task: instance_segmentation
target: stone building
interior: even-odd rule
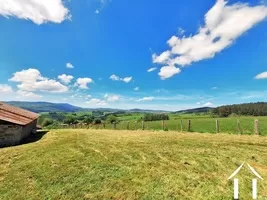
[[[0,102],[0,147],[7,146],[15,145],[20,143],[21,141],[22,140],[29,136],[32,132],[36,131],[37,121],[39,115],[35,113],[16,107],[7,104],[2,102]]]

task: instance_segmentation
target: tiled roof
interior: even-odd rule
[[[0,102],[0,120],[6,121],[9,122],[20,125],[26,125],[28,124],[39,117],[39,115],[35,113],[22,109],[17,107],[6,104],[7,103]]]

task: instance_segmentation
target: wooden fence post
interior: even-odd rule
[[[216,120],[216,133],[219,133],[220,132],[219,127],[219,122],[220,121]]]
[[[113,122],[113,129],[116,129],[116,122]]]
[[[192,131],[191,130],[191,120],[188,120],[188,132]]]
[[[135,131],[137,127],[137,121],[135,121]]]
[[[105,123],[103,123],[103,129],[105,129]]]
[[[129,126],[130,122],[128,120],[127,125],[127,130],[129,130]]]
[[[162,123],[162,129],[165,130],[165,120],[163,120]]]
[[[257,119],[254,121],[254,133],[255,135],[259,135],[259,123]]]
[[[180,129],[182,133],[183,131],[183,121],[181,119],[180,124],[180,128],[182,129]]]
[[[144,121],[142,121],[142,130],[144,130]]]

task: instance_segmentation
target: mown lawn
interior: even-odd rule
[[[187,200],[206,199],[214,200],[225,199],[232,199],[232,182],[227,180],[228,176],[243,162],[248,162],[267,180],[267,137],[230,135],[224,134],[207,134],[168,132],[96,130],[52,130],[38,141],[18,146],[0,149],[0,199],[13,200],[20,199],[24,200],[51,199],[55,200],[68,199],[100,199],[130,199],[154,200],[171,199]],[[251,181],[252,175],[245,167],[238,176],[240,183],[240,199],[246,200],[251,199]],[[259,181],[259,191],[260,199],[267,195],[267,181]]]

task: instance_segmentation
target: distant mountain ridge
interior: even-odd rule
[[[93,111],[112,112],[118,112],[122,111],[127,112],[169,112],[171,111],[157,110],[138,109],[134,109],[126,110],[122,109],[104,108],[84,108],[76,106],[66,103],[61,103],[41,102],[35,102],[17,101],[9,101],[5,103],[15,106],[34,112],[38,113],[43,112],[69,112],[88,111]]]
[[[174,112],[172,112],[177,114],[182,113],[190,114],[195,113],[200,113],[207,112],[215,108],[209,107],[199,107],[201,108],[197,108],[184,110]]]

